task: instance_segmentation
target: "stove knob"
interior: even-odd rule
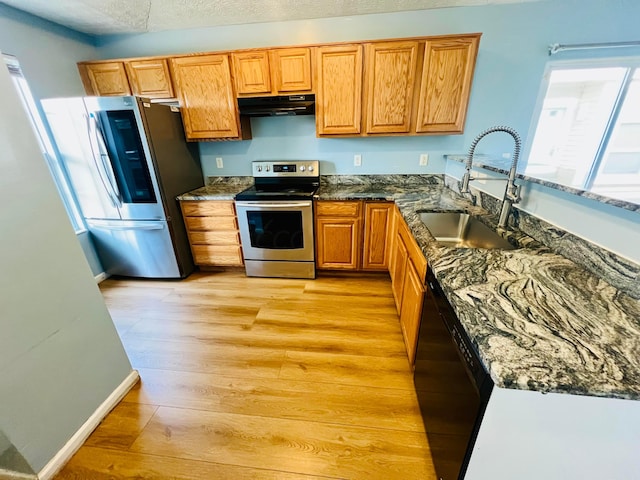
[[[313,166],[309,166],[308,169],[309,172],[313,172],[314,168]]]
[[[256,168],[258,172],[261,172],[262,171],[262,167],[258,165]]]
[[[265,168],[265,169],[268,173],[270,171],[270,167],[267,165]]]
[[[305,167],[303,164],[300,168],[300,171],[303,172],[305,171]]]

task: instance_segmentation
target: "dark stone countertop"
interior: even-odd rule
[[[386,200],[395,202],[496,385],[505,388],[640,400],[640,302],[518,230],[497,230],[497,218],[446,188],[441,177],[429,175],[372,175],[368,176],[323,176],[316,198],[320,200]],[[419,217],[420,211],[464,211],[475,216],[521,248],[514,250],[463,249],[439,246]],[[225,179],[179,197],[180,200],[228,199],[251,184],[251,177],[220,177]]]
[[[624,293],[518,230],[497,230],[497,218],[438,183],[402,186],[374,182],[367,184],[323,184],[317,198],[327,200],[371,199],[394,200],[497,387],[640,400],[640,302]],[[465,211],[475,216],[521,248],[514,250],[461,249],[439,246],[419,217],[420,211]]]

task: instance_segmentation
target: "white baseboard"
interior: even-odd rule
[[[97,275],[94,276],[96,283],[100,284],[100,283],[110,277],[108,276],[111,276],[104,272],[102,272]]]
[[[37,477],[38,480],[51,480],[71,458],[82,445],[93,431],[108,414],[124,397],[140,378],[138,371],[133,370],[123,381],[95,411],[89,418],[76,432],[61,449],[44,467],[39,473]]]

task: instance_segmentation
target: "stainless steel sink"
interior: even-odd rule
[[[517,248],[503,238],[496,232],[468,214],[453,212],[421,212],[420,218],[439,244],[451,247],[462,248],[506,249],[509,250]]]

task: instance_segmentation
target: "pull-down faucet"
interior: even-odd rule
[[[512,128],[505,126],[494,126],[482,132],[472,141],[467,158],[465,166],[466,170],[461,182],[460,193],[464,196],[470,196],[473,201],[476,200],[469,188],[469,182],[472,180],[471,175],[472,164],[476,146],[482,138],[491,133],[496,132],[504,132],[509,134],[514,138],[515,145],[512,157],[512,161],[508,176],[508,180],[503,200],[498,226],[500,228],[505,228],[513,204],[517,204],[520,200],[520,185],[515,185],[516,170],[521,148],[521,140],[519,134]]]

